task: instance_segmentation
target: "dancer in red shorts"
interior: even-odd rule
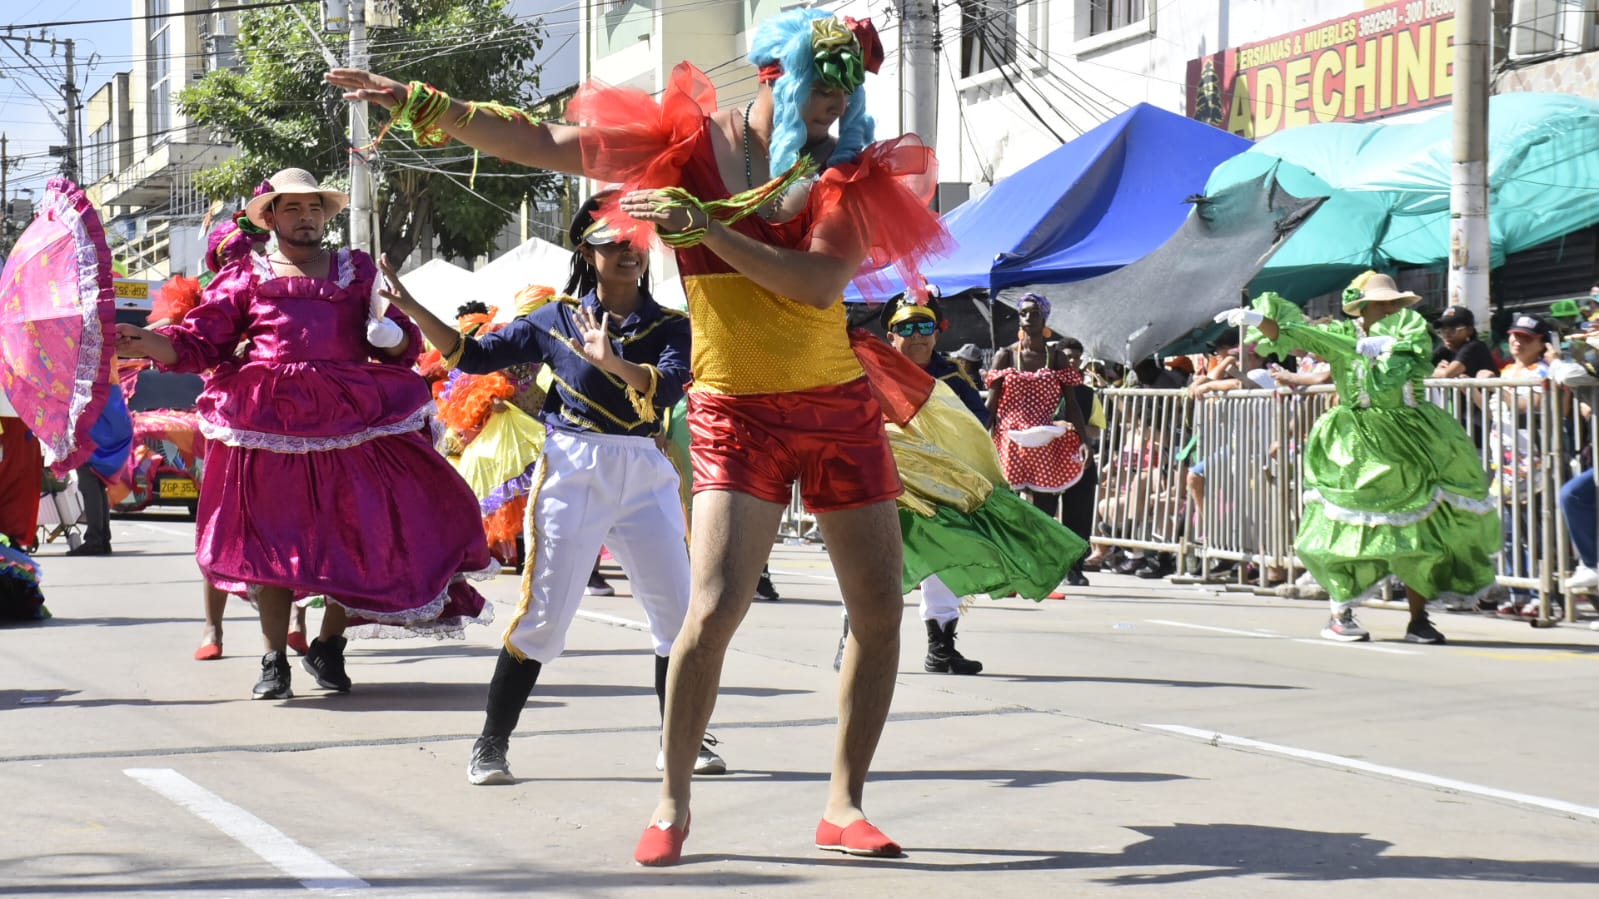
[[[749,604],[795,480],[825,537],[853,627],[841,681],[838,734],[828,795],[814,842],[821,848],[877,857],[899,855],[900,847],[867,821],[861,802],[866,776],[889,710],[899,652],[901,544],[894,498],[901,490],[879,405],[847,338],[841,291],[862,270],[914,259],[947,239],[927,205],[936,186],[935,160],[913,135],[874,145],[863,84],[883,54],[872,25],[799,9],[765,20],[752,36],[750,61],[760,68],[760,88],[747,107],[718,110],[709,78],[686,62],[678,67],[659,102],[642,91],[586,84],[566,109],[576,127],[546,126],[503,106],[453,101],[428,84],[406,84],[359,70],[337,69],[326,76],[350,98],[394,109],[395,123],[432,145],[452,137],[506,160],[623,183],[620,211],[654,227],[676,251],[692,316],[694,384],[688,417],[694,478],[691,609],[672,651],[668,678],[663,792],[634,855],[641,865],[675,865],[689,830],[690,775],[714,704],[725,651]]]

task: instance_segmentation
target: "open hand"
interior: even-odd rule
[[[336,68],[325,72],[324,78],[327,83],[344,89],[343,98],[349,101],[373,103],[387,109],[392,109],[402,104],[407,99],[408,85],[399,81],[364,70],[351,68]]]
[[[120,323],[115,326],[116,336],[116,354],[125,358],[149,358],[150,351],[145,342],[145,338],[153,336],[152,332],[134,325],[125,323]]]
[[[574,351],[578,353],[599,368],[607,370],[616,358],[605,321],[606,316],[603,311],[597,316],[585,308],[580,307],[572,314],[582,340],[569,337],[569,343]]]
[[[379,289],[380,296],[397,306],[403,311],[409,311],[415,309],[418,305],[417,301],[400,280],[397,271],[385,254],[379,257],[378,264],[385,286]]]
[[[661,192],[654,190],[634,190],[624,195],[619,202],[622,211],[637,221],[653,223],[658,229],[670,233],[688,230],[700,223],[700,218],[685,207],[675,206],[658,211],[660,204],[668,199]]]

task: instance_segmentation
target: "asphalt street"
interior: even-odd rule
[[[157,518],[114,521],[116,556],[68,560],[60,542],[40,551],[52,621],[0,627],[0,896],[556,895],[943,896],[1599,896],[1599,697],[1599,634],[1582,625],[1544,629],[1468,614],[1441,616],[1447,647],[1403,644],[1404,613],[1372,608],[1361,615],[1378,642],[1343,646],[1318,640],[1324,604],[1103,575],[1065,601],[978,600],[960,626],[960,649],[987,666],[976,678],[922,673],[925,632],[908,596],[895,707],[867,791],[867,813],[908,850],[901,860],[851,860],[812,848],[834,732],[839,604],[826,553],[813,545],[775,547],[771,566],[782,601],[754,605],[730,652],[712,728],[732,772],[696,781],[693,827],[680,868],[641,870],[630,857],[656,796],[657,716],[647,633],[624,580],[615,597],[589,597],[562,658],[546,668],[510,748],[515,785],[473,788],[464,773],[498,646],[499,626],[473,629],[465,641],[394,640],[351,643],[352,694],[326,694],[296,664],[292,701],[250,702],[261,646],[250,607],[230,604],[222,661],[194,662],[202,601],[189,522]],[[510,573],[483,586],[505,622],[517,592]]]

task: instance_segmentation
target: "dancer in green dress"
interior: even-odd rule
[[[1367,272],[1344,292],[1343,309],[1351,319],[1312,326],[1298,307],[1273,293],[1262,294],[1251,309],[1228,310],[1215,320],[1253,327],[1250,338],[1270,341],[1260,352],[1307,350],[1329,361],[1340,401],[1317,421],[1304,446],[1305,508],[1295,548],[1305,566],[1330,595],[1333,615],[1321,636],[1343,642],[1370,640],[1370,634],[1355,621],[1352,606],[1393,574],[1405,583],[1411,616],[1404,639],[1417,643],[1443,643],[1444,638],[1427,618],[1426,602],[1447,595],[1476,596],[1493,587],[1501,533],[1496,505],[1488,497],[1489,481],[1470,438],[1451,415],[1425,398],[1422,381],[1431,368],[1432,339],[1426,321],[1410,307],[1420,297],[1397,290],[1391,277]]]

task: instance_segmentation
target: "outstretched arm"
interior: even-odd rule
[[[823,223],[813,231],[808,250],[789,249],[764,243],[711,220],[703,210],[665,204],[669,197],[656,190],[641,190],[629,193],[620,200],[621,210],[637,220],[651,222],[667,234],[707,228],[702,244],[739,272],[767,290],[817,308],[825,309],[840,301],[845,287],[857,275],[867,252],[844,229]]]
[[[491,155],[526,166],[582,175],[582,156],[579,144],[580,128],[536,123],[520,118],[505,118],[490,113],[472,114],[468,103],[453,98],[435,125],[453,138]],[[409,85],[362,69],[336,68],[324,73],[326,82],[345,90],[343,97],[348,101],[372,103],[394,113],[408,99]]]

